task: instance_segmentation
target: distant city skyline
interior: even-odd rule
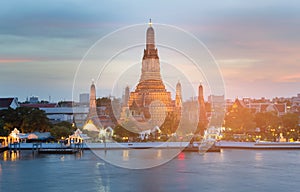
[[[128,2],[116,1],[116,3],[88,1],[83,2],[66,0],[58,1],[17,1],[3,2],[0,8],[0,42],[1,46],[0,57],[0,97],[18,97],[20,101],[25,101],[28,96],[38,96],[40,100],[48,100],[50,95],[52,101],[57,102],[63,100],[79,100],[79,94],[72,97],[72,89],[75,72],[86,51],[99,39],[112,32],[122,27],[135,24],[147,23],[150,17],[154,23],[168,24],[180,27],[194,35],[206,45],[216,59],[224,78],[226,98],[246,97],[255,98],[293,97],[300,93],[300,43],[300,22],[299,1],[291,1],[287,2],[274,0],[244,2],[246,1],[191,1],[187,2],[177,1],[154,1],[148,2],[132,1]],[[109,90],[97,90],[97,97],[110,96]],[[89,82],[81,93],[89,93]],[[137,54],[141,60],[142,54],[141,49]],[[208,95],[205,91],[205,100]]]

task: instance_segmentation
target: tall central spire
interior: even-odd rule
[[[155,50],[155,40],[154,29],[152,27],[152,23],[150,18],[149,26],[147,30],[146,37],[146,50]]]
[[[149,26],[146,33],[146,49],[144,49],[144,54],[142,64],[142,72],[140,81],[149,80],[149,79],[156,80],[161,80],[160,69],[160,65],[159,61],[158,52],[155,46],[155,35],[151,20],[150,21]]]
[[[157,48],[155,46],[155,35],[151,20],[150,19],[149,25],[146,32],[146,44],[142,61],[142,65],[140,81],[136,87],[135,91],[130,93],[128,103],[129,109],[134,112],[131,114],[136,114],[140,115],[139,118],[143,117],[143,119],[152,122],[156,122],[157,126],[160,126],[160,120],[164,120],[166,115],[165,112],[170,112],[173,108],[172,104],[171,93],[167,91],[163,82],[160,72],[160,65]],[[159,112],[155,111],[159,109]]]

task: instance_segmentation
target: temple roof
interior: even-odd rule
[[[11,104],[13,102],[14,98],[0,98],[0,108],[8,108]]]

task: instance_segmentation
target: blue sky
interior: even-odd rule
[[[271,98],[277,96],[291,97],[300,92],[300,3],[296,1],[261,0],[247,1],[188,1],[103,1],[89,0],[85,1],[69,0],[22,1],[13,0],[1,3],[0,10],[0,97],[17,96],[22,102],[27,96],[36,95],[46,100],[51,96],[53,101],[66,100],[72,100],[72,87],[75,72],[82,58],[86,52],[98,39],[115,30],[129,25],[147,23],[150,17],[155,22],[177,26],[193,34],[205,44],[214,56],[220,67],[224,79],[227,98],[244,97],[263,97]],[[106,91],[97,90],[98,96],[108,96]],[[73,99],[79,99],[76,95]]]

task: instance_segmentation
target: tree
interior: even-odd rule
[[[72,134],[74,133],[72,132],[74,132],[76,128],[72,126],[72,124],[68,122],[64,121],[62,122],[60,122],[52,126],[50,130],[51,135],[57,140],[61,139],[63,137],[65,138]]]
[[[132,132],[128,130],[119,124],[117,125],[116,125],[114,129],[114,133],[117,137],[116,140],[119,141],[123,141],[119,138],[126,137],[134,137],[134,138],[138,136],[140,134],[133,132]]]
[[[5,123],[1,118],[0,121],[0,136],[8,136],[9,132],[8,130],[3,127],[5,127]]]
[[[17,112],[17,111],[11,108],[9,108],[0,111],[0,117],[2,121],[3,125],[3,129],[4,129],[9,132],[11,132],[15,127],[19,128],[22,120],[21,120],[20,116]]]
[[[175,112],[171,112],[169,113],[168,113],[164,121],[160,127],[161,130],[163,134],[168,134],[175,133],[177,131],[179,124],[179,120],[177,114]],[[186,128],[187,130],[189,126],[186,126]]]
[[[277,116],[276,112],[272,111],[270,112],[261,112],[256,114],[254,119],[257,127],[260,128],[262,134],[264,134],[265,138],[269,140],[275,141],[277,136],[279,135],[280,131],[279,129],[281,122],[280,118]]]
[[[3,126],[2,129],[4,129],[9,132],[11,132],[14,128],[18,128],[21,129],[21,132],[25,132],[44,131],[48,131],[50,127],[49,119],[47,117],[44,111],[37,109],[39,108],[20,107],[19,108],[13,109],[11,108],[3,110],[0,111],[0,117],[2,121]]]
[[[298,127],[299,122],[299,118],[297,114],[291,113],[287,113],[281,117],[282,121],[282,127],[283,135],[288,138],[294,138],[292,139],[297,140],[298,138],[299,126]]]
[[[231,129],[233,133],[245,134],[250,132],[254,132],[255,126],[254,117],[250,110],[246,108],[239,108],[238,110],[232,111],[228,113],[225,117],[225,122],[224,124],[225,128],[229,128]]]

